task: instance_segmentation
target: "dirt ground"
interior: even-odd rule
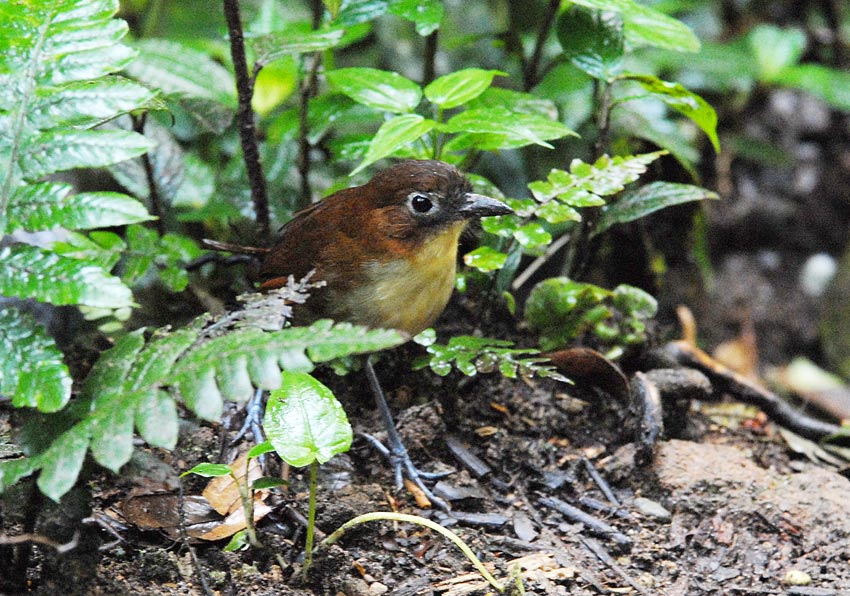
[[[409,372],[409,361],[416,348],[406,346],[383,360],[377,367],[399,417],[400,431],[415,460],[428,470],[453,470],[435,489],[451,502],[455,516],[418,508],[410,492],[393,492],[390,470],[365,441],[356,439],[353,450],[321,468],[317,527],[327,534],[358,513],[393,510],[423,515],[456,531],[500,580],[516,589],[518,573],[526,594],[572,595],[631,594],[661,596],[755,595],[850,596],[850,467],[839,459],[831,463],[789,447],[789,436],[753,409],[692,403],[667,411],[668,430],[649,465],[635,465],[637,423],[627,405],[601,390],[543,380],[509,380],[493,375],[439,378],[427,372]],[[224,542],[186,542],[157,530],[142,530],[129,524],[106,530],[103,525],[132,493],[154,490],[177,495],[177,474],[201,461],[231,459],[242,446],[228,447],[232,429],[185,422],[180,447],[173,453],[141,451],[119,480],[93,468],[88,481],[57,506],[38,499],[25,482],[7,495],[2,516],[4,534],[20,533],[27,512],[40,511],[34,531],[66,541],[81,527],[78,547],[59,556],[49,547],[35,546],[25,566],[30,594],[136,594],[307,595],[481,595],[494,592],[455,546],[432,531],[404,523],[375,522],[359,527],[317,557],[307,583],[300,581],[304,535],[301,517],[306,511],[306,479],[304,471],[292,470],[290,486],[267,497],[272,510],[258,525],[263,548],[223,553]],[[657,345],[676,333],[674,306],[686,302],[694,311],[705,347],[736,337],[745,323],[754,329],[761,371],[803,354],[818,360],[818,300],[800,289],[799,274],[809,256],[823,251],[838,257],[846,243],[850,212],[845,189],[850,187],[850,133],[834,138],[817,117],[821,106],[794,93],[778,92],[753,132],[789,149],[795,165],[776,167],[731,160],[705,185],[724,189],[724,200],[708,209],[713,277],[707,284],[692,263],[670,261],[669,281],[662,289]],[[360,376],[335,378],[329,372],[325,379],[346,405],[356,429],[374,433],[381,426]],[[592,514],[617,530],[593,530],[552,507],[558,500]],[[481,460],[483,468],[462,463],[447,446],[448,437]],[[611,486],[616,503],[593,481],[586,462]],[[200,494],[206,481],[196,478],[184,480],[184,495]],[[447,324],[460,326],[456,304]]]

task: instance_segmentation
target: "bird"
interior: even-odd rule
[[[311,296],[300,320],[325,317],[375,328],[392,328],[411,338],[432,325],[446,307],[455,284],[458,242],[469,221],[484,216],[504,215],[513,212],[504,202],[473,192],[471,183],[457,168],[445,162],[430,160],[408,160],[381,171],[364,185],[342,190],[299,212],[281,229],[280,238],[267,254],[260,267],[261,289],[268,290],[286,285],[289,274],[299,279],[314,269],[313,280],[325,281],[326,286]]]
[[[305,324],[322,317],[373,328],[395,329],[407,339],[432,326],[445,309],[455,284],[458,243],[470,221],[487,216],[505,215],[514,212],[505,202],[473,192],[472,184],[455,166],[437,160],[406,160],[376,173],[366,184],[341,190],[298,212],[281,228],[279,238],[265,255],[259,269],[260,289],[266,291],[286,285],[291,276],[298,280],[313,271],[311,281],[324,282],[325,286],[312,290],[308,301],[294,310],[295,324]],[[425,486],[421,479],[435,476],[420,472],[413,463],[396,430],[391,413],[369,356],[364,367],[376,404],[387,429],[389,449],[372,440],[393,461],[397,489],[401,487],[403,474],[413,481],[432,502],[447,510],[447,505]]]

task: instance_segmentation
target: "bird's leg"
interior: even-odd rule
[[[438,478],[447,475],[446,473],[430,473],[420,472],[413,463],[398,433],[388,405],[369,356],[366,361],[365,370],[376,404],[387,430],[389,450],[372,437],[365,435],[378,450],[388,457],[394,469],[397,490],[401,488],[403,476],[406,475],[426,496],[435,506],[446,511],[450,509],[449,505],[442,499],[433,494],[423,483],[423,478]]]
[[[249,430],[251,432],[255,445],[259,445],[265,441],[265,436],[262,427],[262,423],[264,412],[264,389],[257,388],[253,396],[248,402],[245,407],[245,419],[240,429],[230,444],[235,444],[246,435]],[[258,456],[260,466],[265,470],[265,455]]]

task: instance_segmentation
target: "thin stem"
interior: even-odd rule
[[[246,458],[246,465],[244,481],[240,482],[234,471],[230,474],[239,491],[245,517],[246,529],[249,542],[252,547],[263,547],[257,538],[254,522],[253,491],[250,482],[248,468],[250,459]]]
[[[550,0],[548,5],[539,30],[532,56],[523,71],[524,85],[524,90],[528,91],[534,87],[539,81],[538,71],[540,67],[540,63],[542,56],[543,48],[547,39],[561,3],[560,0]]]
[[[392,512],[370,512],[356,517],[346,522],[319,544],[317,549],[329,547],[339,540],[349,529],[366,522],[383,520],[412,523],[424,526],[443,535],[459,548],[491,586],[499,592],[504,592],[505,587],[497,580],[492,575],[475,555],[469,546],[456,534],[444,527],[428,519],[418,516]]]
[[[522,287],[531,277],[534,273],[554,256],[554,255],[570,242],[571,234],[564,234],[549,246],[544,254],[532,261],[526,269],[514,279],[511,285],[511,290],[516,291]]]
[[[166,234],[166,227],[159,190],[155,174],[150,152],[146,152],[141,158],[148,188],[148,197],[150,205],[151,213],[156,217],[155,224],[157,230],[160,235]],[[143,135],[147,116],[147,112],[138,117],[132,116],[134,131]]]
[[[306,208],[312,201],[312,193],[309,178],[311,168],[309,134],[309,100],[315,93],[318,68],[321,60],[321,52],[315,52],[309,57],[310,65],[307,75],[302,81],[299,91],[300,96],[299,113],[299,149],[297,161],[300,180],[300,208]],[[317,29],[321,24],[324,9],[321,0],[312,0],[312,20],[311,25],[313,30]]]
[[[425,52],[422,81],[422,85],[425,86],[434,80],[436,75],[436,57],[438,45],[438,30],[435,30],[425,38],[425,43],[424,54]]]
[[[225,17],[227,21],[231,52],[236,80],[238,100],[237,120],[245,164],[250,186],[259,235],[263,238],[268,238],[270,231],[270,217],[268,196],[259,151],[253,110],[251,106],[254,83],[248,71],[240,13],[238,0],[223,0]]]
[[[306,581],[308,571],[312,563],[313,547],[315,528],[317,481],[318,462],[315,460],[311,463],[310,470],[309,499],[308,504],[308,516],[305,543],[305,561],[303,571],[304,580]]]

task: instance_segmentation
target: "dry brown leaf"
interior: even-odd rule
[[[207,485],[202,494],[220,514],[226,516],[242,508],[238,483],[245,484],[247,452],[228,465],[236,476],[236,480],[230,475],[213,478]],[[248,465],[248,480],[251,484],[262,476],[262,471],[256,459],[251,459]]]

